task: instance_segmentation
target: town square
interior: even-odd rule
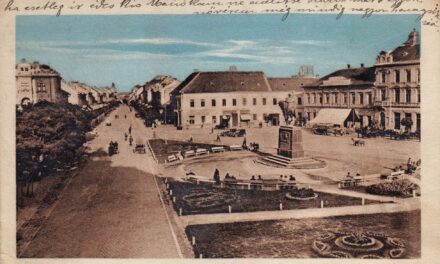
[[[16,88],[16,241],[17,258],[356,258],[417,259],[421,257],[421,127],[421,28],[413,16],[372,17],[368,29],[360,23],[360,16],[352,15],[341,22],[328,15],[300,15],[295,22],[286,22],[281,29],[271,15],[253,16],[231,15],[226,22],[214,16],[120,16],[117,23],[106,17],[78,17],[44,18],[21,17],[17,19]],[[148,28],[135,29],[142,22],[161,26],[161,33]],[[59,31],[72,31],[71,39],[63,39]],[[95,24],[94,28],[75,31],[87,24]],[[373,30],[379,25],[385,25],[382,33]],[[93,41],[88,39],[95,34],[100,37]],[[108,23],[116,28],[107,29]]]

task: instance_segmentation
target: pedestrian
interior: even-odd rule
[[[125,141],[127,141],[128,135],[127,133],[124,133]]]
[[[221,139],[219,133],[217,136],[216,142],[221,142]]]
[[[130,124],[128,131],[131,136],[131,134],[132,128]]]
[[[127,115],[124,115],[125,119],[127,118]]]
[[[129,141],[129,145],[132,146],[133,139],[131,135],[130,134]]]

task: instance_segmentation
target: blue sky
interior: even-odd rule
[[[93,85],[102,86],[115,82],[119,91],[128,91],[134,84],[142,84],[159,74],[170,75],[182,80],[194,70],[226,70],[231,65],[236,65],[239,70],[262,70],[269,76],[290,76],[296,74],[300,65],[314,65],[315,74],[324,75],[350,64],[354,67],[362,63],[368,66],[373,64],[376,56],[382,50],[390,50],[403,43],[413,28],[420,32],[420,23],[417,19],[417,15],[377,15],[362,19],[360,15],[345,15],[337,21],[334,15],[326,14],[290,15],[286,21],[281,21],[281,14],[255,14],[253,15],[136,15],[114,16],[16,16],[16,58],[17,62],[22,58],[48,64],[59,72],[66,81],[77,80]]]

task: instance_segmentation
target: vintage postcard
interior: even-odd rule
[[[235,259],[248,262],[257,260],[301,263],[332,262],[334,258],[350,259],[343,263],[372,262],[366,259],[406,260],[410,263],[436,263],[438,254],[438,169],[439,143],[437,114],[439,59],[439,10],[436,1],[224,1],[108,1],[1,1],[2,31],[6,37],[1,52],[2,121],[1,140],[1,261],[5,263],[32,263],[38,261],[77,261],[88,262],[140,261],[190,259]]]

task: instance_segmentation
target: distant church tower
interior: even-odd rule
[[[313,77],[314,75],[314,69],[313,65],[301,65],[298,72],[298,76],[301,77]]]

